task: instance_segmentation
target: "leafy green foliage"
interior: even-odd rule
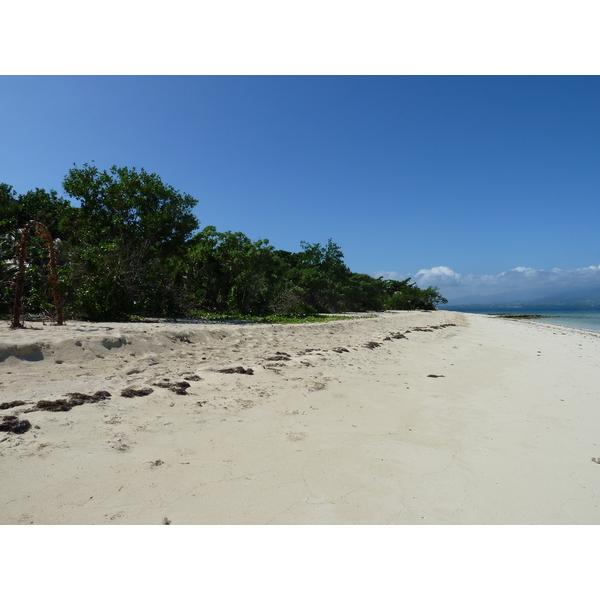
[[[162,183],[158,175],[126,168],[111,167],[110,173],[84,163],[83,168],[72,168],[63,183],[65,191],[81,203],[78,232],[81,243],[75,250],[71,277],[79,292],[74,297],[74,309],[95,319],[121,317],[129,313],[143,314],[152,312],[162,314],[177,310],[178,301],[175,283],[178,272],[178,259],[184,255],[186,243],[199,223],[190,210],[198,203],[189,195],[180,193],[171,186]]]
[[[17,266],[12,260],[14,256],[15,238],[9,233],[3,232],[0,236],[0,314],[8,315],[12,306],[14,295],[12,288],[12,284],[15,279],[17,272]]]
[[[227,313],[208,313],[201,311],[192,311],[190,316],[195,319],[204,320],[211,323],[218,322],[243,322],[263,324],[289,324],[318,323],[341,320],[361,318],[371,318],[373,315],[356,316],[325,314],[320,314],[300,316],[272,314],[264,316],[246,315],[237,315],[233,316]],[[130,320],[136,320],[140,318],[135,317]]]
[[[191,211],[198,202],[190,195],[182,194],[169,185],[163,183],[158,175],[148,173],[144,170],[113,167],[108,171],[99,171],[97,167],[84,164],[83,168],[72,168],[63,181],[64,191],[81,202],[82,238],[93,243],[102,243],[109,239],[124,243],[137,241],[144,252],[149,251],[160,254],[176,252],[198,226],[198,221]]]
[[[437,305],[447,303],[447,299],[441,296],[437,287],[429,287],[425,289],[420,289],[415,284],[407,284],[403,289],[395,292],[386,299],[385,305],[387,310],[435,310]]]
[[[55,246],[60,257],[64,257],[73,235],[77,211],[69,202],[59,197],[53,189],[49,192],[39,188],[19,195],[8,184],[0,184],[0,313],[7,314],[12,307],[14,293],[11,285],[14,280],[16,268],[12,261],[15,255],[15,246],[19,238],[19,231],[30,221],[34,219],[45,223],[55,241]],[[29,241],[27,249],[28,274],[25,287],[24,306],[26,312],[32,314],[47,314],[51,312],[53,304],[50,288],[48,284],[48,254],[43,241],[33,236]],[[64,275],[61,283],[64,290]]]
[[[280,251],[276,254],[281,262],[278,289],[272,307],[275,311],[287,314],[309,314],[319,312],[338,312],[346,310],[344,287],[351,273],[343,261],[343,254],[340,247],[329,239],[325,246],[301,242],[301,253],[292,253]]]
[[[352,272],[346,265],[341,248],[330,239],[326,244],[300,242],[300,252],[277,251],[265,240],[252,241],[241,232],[218,232],[213,225],[198,231],[199,222],[191,212],[197,201],[162,182],[158,175],[135,169],[113,167],[108,171],[101,171],[93,165],[85,164],[69,171],[63,182],[65,191],[81,205],[76,207],[53,191],[38,189],[19,196],[9,184],[0,184],[0,313],[8,315],[14,294],[10,287],[16,270],[11,261],[19,231],[31,219],[41,220],[55,239],[60,290],[68,316],[95,320],[153,316],[226,315],[230,317],[260,319],[264,322],[317,322],[323,318],[319,313],[332,313],[393,310],[430,310],[446,302],[437,288],[420,289],[408,279],[401,281],[386,280]],[[31,238],[25,294],[25,312],[41,314],[50,309],[51,303],[46,256],[41,242]]]
[[[192,238],[186,256],[186,275],[188,291],[187,301],[190,308],[202,308],[213,311],[240,314],[267,314],[274,291],[274,285],[277,263],[272,246],[268,246],[268,240],[260,240],[253,242],[243,234],[230,232],[218,233],[213,225],[205,228]]]

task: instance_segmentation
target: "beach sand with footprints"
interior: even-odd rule
[[[427,312],[388,312],[365,318],[315,324],[285,325],[166,322],[156,323],[87,323],[71,321],[62,327],[30,322],[23,330],[0,329],[0,524],[600,524],[600,335],[556,326],[445,311]]]

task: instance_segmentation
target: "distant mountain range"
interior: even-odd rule
[[[512,291],[489,295],[473,295],[457,298],[449,301],[447,306],[472,306],[507,305],[548,306],[553,305],[577,307],[600,306],[600,285],[581,289],[568,289],[548,294],[548,291],[532,290]]]

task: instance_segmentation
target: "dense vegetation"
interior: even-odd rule
[[[192,213],[197,200],[163,183],[158,175],[141,170],[113,167],[107,172],[85,163],[81,168],[73,167],[63,181],[64,191],[80,204],[76,207],[55,192],[36,189],[19,195],[9,184],[0,184],[0,314],[7,317],[12,309],[14,293],[11,287],[17,269],[13,262],[20,229],[32,219],[44,222],[55,240],[61,293],[66,314],[70,317],[96,320],[129,318],[133,316],[199,316],[214,314],[237,316],[297,315],[357,311],[433,309],[445,300],[436,288],[420,289],[408,279],[403,281],[385,280],[351,272],[344,262],[341,248],[330,240],[325,244],[301,242],[299,252],[278,251],[265,240],[252,241],[242,233],[220,232],[210,225],[199,231],[199,222]],[[24,303],[25,314],[50,315],[53,311],[49,286],[46,250],[40,240],[32,237],[28,246],[28,267]]]

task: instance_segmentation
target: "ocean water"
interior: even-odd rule
[[[546,318],[540,319],[540,322],[561,325],[585,330],[600,331],[600,306],[594,307],[541,307],[522,305],[524,306],[498,307],[449,307],[439,306],[444,310],[454,310],[467,313],[486,314],[530,314],[541,315]]]

